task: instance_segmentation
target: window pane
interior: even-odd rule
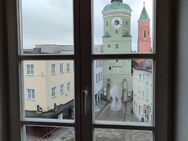
[[[153,114],[154,116],[153,109],[153,61],[149,59],[135,59],[131,60],[95,60],[93,64],[93,94],[94,118],[96,123],[107,124],[127,124],[146,125],[151,126],[153,122]],[[103,64],[99,67],[96,67],[96,62],[100,62]]]
[[[24,88],[23,86],[23,92],[22,96],[24,101],[23,109],[25,112],[25,117],[28,118],[35,118],[58,119],[74,119],[74,62],[70,60],[66,60],[58,61],[55,60],[51,61],[37,61],[31,60],[29,61],[24,61],[23,64],[23,68],[24,72],[23,81]],[[69,72],[60,73],[60,68],[59,68],[61,63],[65,64],[69,64]],[[32,66],[30,65],[31,63],[34,69],[34,70],[32,74],[27,74],[28,70],[31,68],[26,66]],[[55,73],[52,73],[52,69],[54,71],[55,69]]]
[[[153,20],[154,19],[153,14],[154,9],[153,8],[153,0],[145,0],[145,2],[136,0],[130,0],[132,1],[124,0],[102,0],[104,1],[98,0],[93,0],[93,4],[94,8],[93,12],[94,18],[93,22],[94,27],[93,28],[94,36],[93,54],[122,54],[137,53],[141,53],[145,52],[150,53],[153,51],[153,29],[154,25]]]
[[[94,130],[94,141],[153,141],[153,135],[152,131],[131,130],[115,129],[99,129],[99,128]]]
[[[22,53],[31,54],[73,54],[74,50],[73,37],[73,1],[71,0],[41,0],[37,1],[29,0],[20,0],[21,2],[21,18],[22,20],[20,26],[21,24],[21,35]]]
[[[29,141],[75,141],[75,133],[74,128],[70,127],[61,127],[47,126],[49,127],[45,126],[27,126],[25,127],[26,131],[26,136],[24,140]]]

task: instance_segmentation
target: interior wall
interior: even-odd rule
[[[177,107],[176,112],[176,132],[175,130],[176,136],[176,141],[184,141],[188,140],[188,0],[179,0],[179,11],[178,18],[179,16],[178,25],[178,35],[177,33],[178,41],[177,47],[178,49],[178,60],[177,69],[178,67],[177,74],[177,87],[176,98],[175,102]]]

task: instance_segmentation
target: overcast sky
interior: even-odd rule
[[[22,17],[23,25],[22,23],[23,29],[23,48],[34,48],[36,44],[73,44],[73,22],[72,1],[70,0],[22,0]],[[145,6],[147,10],[149,16],[152,21],[152,0],[123,0],[125,4],[126,3],[130,6],[132,10],[131,23],[132,46],[132,50],[136,50],[137,44],[138,21],[141,12],[143,7],[143,2],[145,1]],[[102,10],[106,4],[110,3],[111,0],[94,0],[94,43],[97,44],[102,44],[103,28],[103,23]]]

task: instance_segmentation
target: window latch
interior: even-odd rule
[[[86,89],[82,91],[82,93],[84,97],[84,113],[86,116],[87,112],[87,99],[88,93],[89,93],[87,89]]]

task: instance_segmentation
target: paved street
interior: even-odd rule
[[[95,141],[153,141],[153,136],[152,132],[148,131],[144,131],[128,130],[106,129],[96,129],[95,132]]]
[[[96,129],[94,133],[95,133],[95,141],[152,141],[152,132],[146,131],[125,130],[110,129]],[[97,107],[96,108],[95,115],[97,120],[124,121],[139,121],[135,116],[135,115],[131,113],[130,106],[131,104],[132,106],[132,101],[127,102],[122,104],[121,110],[117,111],[113,111],[111,108],[111,103],[101,100]],[[72,128],[62,128],[55,131],[50,134],[50,137],[44,138],[39,138],[28,136],[27,137],[27,141],[75,141],[74,134],[74,132]]]
[[[43,138],[35,137],[31,136],[27,136],[27,141],[75,141],[74,135],[74,131],[73,128],[59,128],[59,129],[51,133],[49,137]]]
[[[107,103],[104,105],[103,106],[105,107],[101,107],[101,109],[96,115],[96,119],[99,120],[103,120],[118,121],[139,121],[134,114],[132,114],[130,109],[130,105],[132,105],[132,101],[128,101],[130,102],[122,103],[122,107],[120,111],[115,111],[111,110],[111,103]]]

